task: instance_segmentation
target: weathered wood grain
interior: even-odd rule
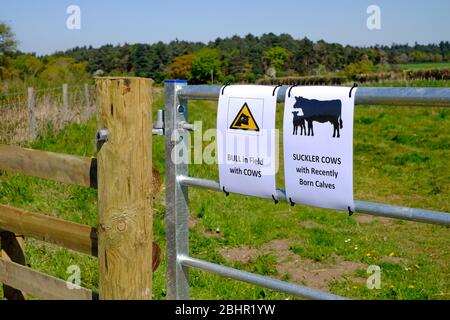
[[[97,240],[96,229],[89,226],[67,221],[54,217],[42,214],[36,213],[4,205],[0,205],[0,228],[19,234],[39,240],[51,243],[82,253],[95,256],[97,255]]]
[[[96,187],[97,180],[96,175],[96,158],[91,158],[43,151],[5,145],[0,145],[0,170],[8,171],[61,182],[83,186]]]
[[[97,229],[89,226],[67,221],[54,217],[24,210],[4,205],[0,205],[0,229],[7,230],[21,235],[57,245],[88,255],[97,256],[97,248],[98,244],[97,237]],[[161,251],[157,244],[153,241],[153,254],[151,262],[154,271],[159,267]],[[21,258],[17,256],[13,261],[25,263],[25,257]],[[3,236],[1,241],[8,241]],[[5,230],[5,236],[7,235]]]
[[[97,187],[97,160],[94,158],[50,152],[5,145],[0,145],[0,170],[13,172],[36,177],[77,185],[95,188]],[[156,194],[161,188],[162,180],[158,171],[152,167],[152,189]]]
[[[65,281],[42,273],[16,263],[0,258],[0,282],[21,290],[37,298],[47,300],[91,300],[96,299],[97,295],[95,292],[84,288],[74,289],[69,289],[67,286]]]
[[[108,141],[98,144],[98,207],[99,221],[98,226],[99,248],[99,290],[101,299],[152,299],[152,269],[149,262],[152,256],[152,211],[151,204],[153,196],[152,177],[152,142],[151,125],[152,83],[151,79],[135,78],[96,78],[96,85],[98,102],[97,129],[108,129]]]

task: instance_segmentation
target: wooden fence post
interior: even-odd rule
[[[152,293],[152,176],[152,123],[151,116],[152,94],[152,80],[141,78],[112,78],[96,78],[96,90],[98,99],[97,110],[97,129],[107,129],[107,141],[98,142],[97,170],[98,180],[98,225],[99,289],[100,299],[152,299]]]
[[[63,84],[62,88],[63,100],[63,120],[64,122],[68,120],[69,116],[68,115],[68,84]]]
[[[20,264],[25,266],[24,243],[24,238],[11,232],[0,230],[0,236],[1,242],[0,246],[1,250],[1,255],[2,259]],[[4,298],[8,300],[25,300],[26,296],[22,291],[18,290],[6,285],[3,285]]]
[[[33,141],[36,137],[36,128],[35,109],[35,105],[34,88],[29,86],[28,91],[28,113],[29,133],[29,138]]]

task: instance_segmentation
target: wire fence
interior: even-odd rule
[[[69,123],[81,123],[86,121],[94,114],[95,108],[95,89],[93,85],[64,85],[57,87],[40,89],[28,88],[28,92],[18,92],[14,93],[0,94],[0,144],[19,144],[34,140],[37,136],[46,134],[50,130],[56,132],[62,129]]]

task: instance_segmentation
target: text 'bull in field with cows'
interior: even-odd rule
[[[302,128],[300,133],[302,136],[304,128],[305,135],[314,136],[313,121],[316,121],[322,123],[330,122],[334,128],[333,133],[333,137],[340,138],[340,131],[343,127],[343,123],[341,114],[342,108],[342,103],[340,99],[324,101],[313,99],[308,99],[301,97],[295,97],[296,101],[294,105],[294,109],[301,109],[304,115],[299,117],[298,112],[293,112],[293,123],[294,127],[293,134],[297,136],[298,130],[298,125]],[[308,132],[306,135],[305,120],[308,124]]]

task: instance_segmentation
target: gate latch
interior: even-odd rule
[[[157,116],[156,120],[153,125],[152,134],[155,135],[164,135],[164,110],[159,109],[158,111],[157,109]]]

